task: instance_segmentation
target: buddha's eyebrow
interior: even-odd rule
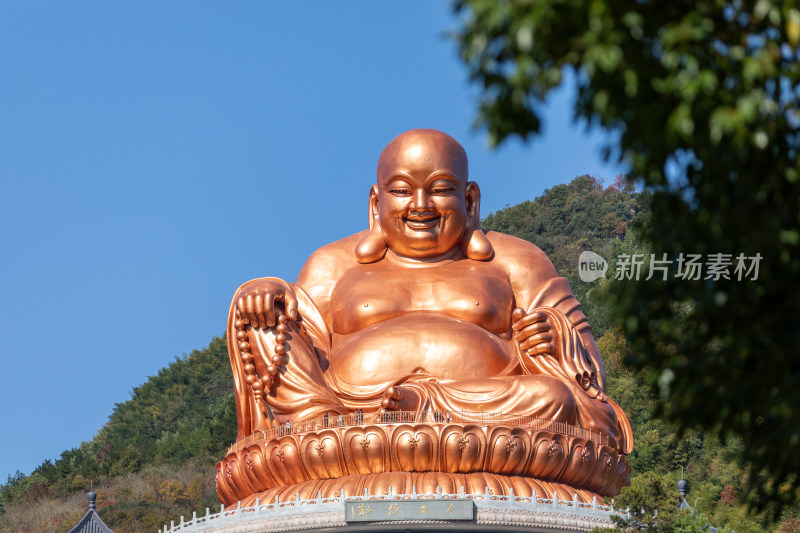
[[[404,181],[408,182],[413,178],[403,173],[397,173],[391,175],[384,180],[384,185],[387,186],[395,181]]]
[[[429,186],[436,181],[443,180],[451,182],[455,185],[458,185],[462,182],[447,171],[434,171],[426,180],[426,186]]]

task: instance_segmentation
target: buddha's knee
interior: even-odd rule
[[[570,388],[556,377],[538,375],[540,376],[525,376],[524,381],[526,392],[530,402],[537,412],[536,416],[553,420],[572,422],[576,419],[577,407],[576,401]]]

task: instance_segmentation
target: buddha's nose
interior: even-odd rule
[[[417,211],[430,211],[434,208],[429,195],[428,195],[427,191],[423,190],[418,190],[414,192],[410,209],[412,212]]]

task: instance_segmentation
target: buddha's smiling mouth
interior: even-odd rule
[[[403,217],[404,222],[410,229],[417,230],[426,230],[434,228],[439,223],[440,217],[433,215],[428,216],[414,217]]]

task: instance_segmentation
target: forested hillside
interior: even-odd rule
[[[27,476],[18,472],[0,488],[0,532],[21,532],[68,531],[86,511],[86,494],[92,482],[98,495],[98,509],[104,521],[117,533],[154,531],[182,514],[190,516],[193,510],[219,506],[214,485],[214,465],[236,437],[236,419],[232,378],[224,339],[215,338],[207,348],[176,359],[132,392],[130,400],[116,405],[107,423],[92,440],[65,452],[56,461],[46,460]]]
[[[108,421],[92,440],[64,453],[55,461],[46,460],[29,475],[19,473],[0,488],[0,532],[68,531],[85,512],[85,494],[92,481],[98,494],[98,509],[104,521],[118,533],[156,531],[161,525],[195,510],[219,506],[214,490],[214,465],[237,435],[232,380],[224,339],[215,338],[207,348],[177,359],[132,392],[131,400],[116,405]],[[743,443],[731,439],[723,445],[712,435],[698,432],[678,436],[666,425],[653,418],[654,394],[637,374],[623,364],[629,350],[620,328],[612,326],[603,303],[604,280],[584,284],[577,276],[578,255],[588,249],[611,261],[614,256],[640,248],[631,229],[634,224],[647,222],[649,196],[629,188],[622,179],[607,188],[587,175],[546,191],[542,196],[488,215],[483,228],[513,234],[537,244],[552,259],[559,272],[566,277],[587,312],[606,365],[609,395],[623,407],[632,422],[636,443],[629,461],[634,471],[631,485],[616,500],[617,505],[644,510],[641,522],[649,522],[649,531],[694,531],[690,525],[678,530],[674,510],[677,505],[676,483],[683,467],[689,486],[688,501],[702,517],[697,520],[734,528],[738,533],[767,531],[800,532],[800,521],[789,515],[779,524],[760,516],[750,516],[738,496],[744,475],[735,462]],[[657,508],[659,521],[649,518]]]

